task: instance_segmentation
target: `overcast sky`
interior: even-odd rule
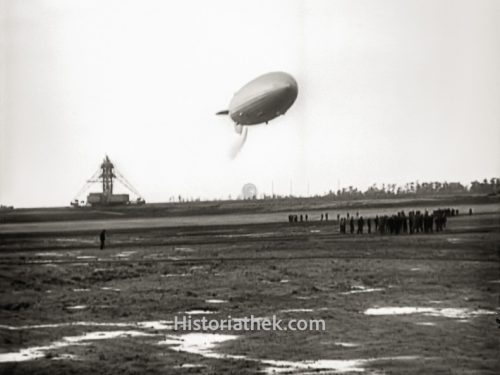
[[[107,153],[127,178],[149,202],[166,200],[175,195],[208,198],[237,196],[245,182],[253,182],[261,192],[292,193],[299,195],[322,193],[341,186],[365,187],[373,183],[418,181],[467,181],[500,175],[500,1],[492,0],[324,0],[252,0],[132,1],[0,0],[0,203],[18,206],[41,206],[68,205]],[[235,160],[227,156],[238,137],[228,117],[215,117],[214,112],[227,108],[233,94],[248,81],[264,73],[277,70],[291,73],[299,83],[299,98],[286,115],[265,125],[250,128],[246,145]]]

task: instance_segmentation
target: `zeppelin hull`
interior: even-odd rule
[[[281,72],[273,72],[261,76],[250,82],[235,94],[229,106],[229,115],[236,124],[245,125],[255,125],[268,122],[277,117],[284,114],[293,104],[297,98],[298,90],[297,82],[291,75]]]

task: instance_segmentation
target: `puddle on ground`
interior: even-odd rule
[[[76,288],[72,290],[74,291],[72,292],[87,292],[91,290],[87,288]]]
[[[414,324],[424,326],[434,326],[437,324],[433,322],[417,322]]]
[[[339,293],[342,295],[348,295],[352,294],[365,293],[382,291],[385,289],[383,288],[367,288],[363,286],[357,286],[352,288],[355,289],[350,291]]]
[[[427,316],[442,317],[457,319],[468,319],[476,316],[496,314],[494,311],[481,309],[475,310],[464,308],[445,308],[423,307],[382,307],[378,308],[370,308],[365,310],[364,314],[367,315],[383,316],[388,315],[399,315],[418,314],[422,314]]]
[[[192,276],[192,274],[184,273],[180,274],[164,274],[160,276],[162,277],[188,277]]]
[[[242,360],[257,362],[267,366],[263,371],[268,374],[287,373],[310,371],[317,373],[321,371],[332,371],[340,373],[345,372],[361,372],[365,371],[364,366],[372,362],[386,360],[415,360],[419,358],[415,356],[379,358],[369,359],[333,360],[313,360],[295,361],[264,359],[253,358],[242,355],[223,354],[216,351],[218,346],[228,341],[237,339],[240,336],[223,334],[194,333],[190,333],[179,336],[167,336],[166,340],[158,342],[161,345],[167,345],[174,351],[200,355],[206,358]]]
[[[193,310],[185,311],[185,314],[190,315],[199,315],[208,314],[212,314],[216,313],[214,311],[206,310],[195,310],[197,309]]]
[[[121,323],[91,322],[82,321],[78,322],[68,322],[64,323],[44,324],[30,325],[16,326],[0,325],[0,329],[15,330],[43,329],[46,328],[55,328],[75,326],[92,326],[115,327],[129,327],[134,325],[136,323]]]
[[[165,340],[158,343],[162,345],[168,345],[171,349],[179,352],[183,352],[201,355],[207,358],[233,358],[233,355],[226,355],[215,352],[214,349],[220,344],[225,342],[225,341],[237,339],[239,337],[235,335],[221,334],[195,333],[190,333],[179,336],[167,335]],[[237,357],[243,357],[242,355]]]
[[[12,330],[13,331],[19,330],[40,329],[50,328],[73,327],[77,326],[92,327],[137,327],[145,329],[162,330],[173,330],[173,321],[158,320],[156,321],[126,322],[99,322],[83,321],[71,322],[48,324],[26,325],[18,326],[0,325],[0,329]]]
[[[319,233],[322,231],[320,230],[310,230],[310,233]]]
[[[121,290],[122,289],[111,287],[101,287],[101,290],[110,291],[120,292]]]
[[[360,345],[356,343],[342,342],[334,342],[335,345],[343,347],[350,348],[359,347]]]
[[[266,373],[271,374],[289,372],[300,370],[333,370],[341,372],[354,371],[364,371],[361,365],[365,361],[359,360],[330,360],[308,361],[284,361],[264,359],[256,359],[241,355],[222,354],[215,351],[218,346],[227,341],[237,339],[237,335],[195,333],[191,333],[180,336],[167,336],[165,341],[160,342],[160,344],[169,346],[172,350],[200,355],[206,358],[244,360],[258,362],[269,366],[263,370]]]
[[[303,312],[314,312],[314,309],[306,308],[298,308],[296,309],[288,309],[280,310],[280,312],[285,313]]]
[[[66,309],[71,310],[80,310],[85,309],[89,306],[85,305],[77,305],[73,306],[67,306]]]
[[[75,355],[71,354],[60,354],[56,355],[49,359],[54,360],[75,360],[79,358]]]
[[[421,357],[415,356],[400,356],[398,357],[386,357],[363,359],[339,360],[310,360],[298,361],[276,360],[260,360],[259,362],[270,366],[263,370],[266,374],[291,373],[300,373],[305,374],[305,371],[316,374],[325,373],[340,373],[361,372],[365,372],[365,366],[378,361],[412,361],[417,360]]]
[[[359,359],[354,359],[350,360],[321,360],[299,361],[275,360],[260,360],[260,362],[269,366],[263,370],[265,374],[293,373],[297,372],[302,373],[305,371],[316,373],[323,373],[323,371],[333,371],[337,373],[350,372],[365,372],[364,366],[370,361]]]
[[[202,368],[206,367],[206,366],[199,364],[193,364],[185,363],[187,364],[183,364],[179,365],[173,367],[176,369],[180,369],[195,368]]]
[[[280,280],[280,283],[287,283],[290,281],[287,279],[284,279]]]
[[[80,259],[95,259],[98,257],[96,256],[87,256],[83,255],[85,256],[78,256],[75,258]]]
[[[64,348],[65,347],[79,345],[88,345],[87,341],[103,340],[123,337],[156,336],[148,333],[130,330],[128,331],[105,331],[89,332],[79,336],[74,336],[64,337],[61,341],[57,341],[45,346],[39,346],[23,349],[17,352],[5,353],[0,353],[0,363],[11,362],[18,362],[31,360],[44,357],[47,351]],[[60,355],[58,359],[63,359]]]
[[[422,268],[415,267],[413,268],[411,268],[410,271],[420,271],[421,269]]]
[[[500,283],[500,280],[492,280],[490,281],[488,282],[490,283]]]
[[[229,302],[227,300],[217,299],[209,299],[204,302],[208,303],[217,304],[225,303]]]
[[[118,253],[112,256],[114,257],[121,258],[127,258],[136,253],[138,252],[136,251],[125,251]]]
[[[136,325],[141,328],[147,329],[160,330],[172,330],[174,327],[173,321],[157,320],[159,321],[151,321],[137,322]]]

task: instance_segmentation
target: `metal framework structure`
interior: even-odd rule
[[[137,203],[143,203],[145,202],[141,195],[116,167],[107,155],[106,155],[99,168],[85,184],[80,190],[72,201],[72,205],[77,206],[79,205],[79,199],[85,192],[89,190],[92,185],[96,183],[100,183],[102,187],[102,195],[105,199],[105,201],[109,201],[109,198],[112,197],[115,185],[115,180],[121,183],[123,186],[137,197]]]
[[[103,194],[108,195],[113,194],[113,179],[117,176],[113,173],[114,167],[107,154],[100,167],[102,172],[99,177],[102,181],[102,186]]]

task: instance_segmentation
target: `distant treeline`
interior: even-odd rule
[[[500,193],[500,178],[492,178],[481,181],[472,181],[468,187],[459,182],[410,182],[403,185],[391,184],[383,184],[379,186],[375,183],[364,191],[352,186],[335,191],[331,190],[322,197],[328,197],[335,200],[354,199],[373,199],[396,198],[419,197],[442,195],[456,195],[475,194],[494,195]],[[274,196],[264,195],[263,199],[273,199],[286,198],[285,196],[273,195]]]

